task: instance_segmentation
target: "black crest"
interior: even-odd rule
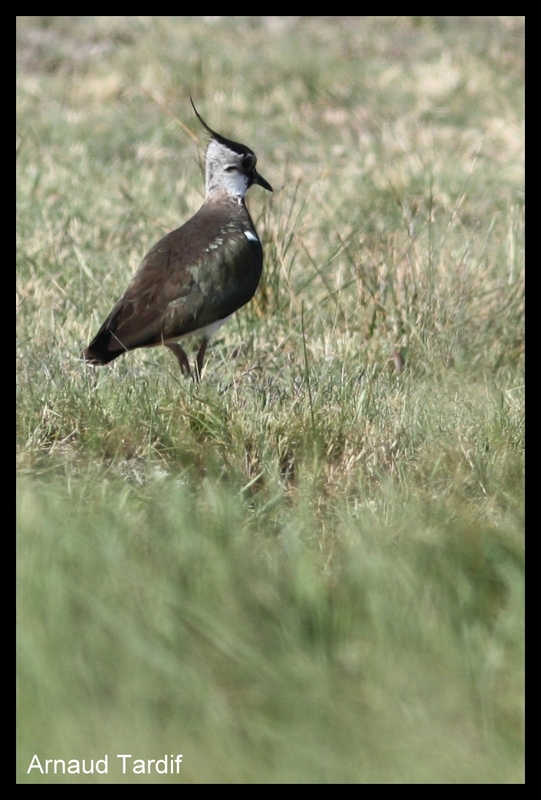
[[[194,111],[201,124],[214,140],[226,146],[231,150],[241,155],[254,154],[252,150],[244,144],[238,143],[223,136],[211,129],[201,116],[197,110],[190,93],[190,101]]]

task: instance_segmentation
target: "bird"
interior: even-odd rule
[[[176,356],[182,374],[201,379],[208,341],[234,313],[252,299],[261,279],[263,263],[263,248],[245,202],[245,193],[255,183],[270,192],[274,189],[256,170],[257,157],[249,147],[224,137],[210,128],[198,112],[190,95],[190,101],[196,116],[210,138],[205,155],[205,202],[192,218],[157,242],[144,258],[124,293],[84,352],[84,359],[92,366],[106,365],[126,352],[136,349],[164,345]],[[187,355],[179,341],[190,335],[201,337],[193,374]]]

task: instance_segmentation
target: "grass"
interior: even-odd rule
[[[523,17],[18,17],[18,214],[17,283],[19,620],[18,780],[22,783],[522,783],[523,671]],[[130,353],[105,369],[89,369],[79,357],[151,244],[193,214],[204,198],[200,167],[205,146],[188,103],[189,90],[212,128],[249,144],[258,155],[258,170],[276,188],[272,197],[254,187],[247,198],[265,249],[265,276],[255,298],[212,341],[202,384],[184,380],[166,348]],[[27,773],[34,754],[40,759],[109,759],[108,775]],[[121,773],[119,753],[150,760],[183,753],[180,774]],[[199,148],[164,108],[199,136]]]

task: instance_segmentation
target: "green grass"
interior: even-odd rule
[[[524,263],[523,179],[523,17],[18,17],[18,228],[17,271],[19,638],[18,780],[22,783],[523,783],[523,321]],[[193,214],[202,202],[204,141],[188,102],[189,91],[211,127],[252,147],[274,195],[252,189],[247,199],[265,248],[265,273],[258,295],[212,341],[202,384],[184,380],[166,348],[130,353],[107,368],[92,370],[79,357],[151,244]],[[109,775],[27,774],[33,755],[46,759],[100,759],[109,755]],[[119,753],[146,760],[183,753],[180,775],[121,775]],[[200,136],[199,148],[164,109]]]

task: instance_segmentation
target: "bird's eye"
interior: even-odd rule
[[[243,168],[243,169],[248,170],[254,167],[256,162],[255,158],[252,156],[247,156],[242,159],[241,164]]]

